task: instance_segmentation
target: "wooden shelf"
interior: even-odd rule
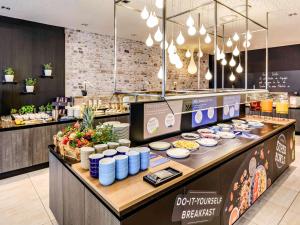
[[[24,91],[20,93],[23,95],[36,95],[36,93],[34,92],[26,92]]]
[[[52,75],[50,76],[40,75],[40,78],[44,78],[48,79],[46,78],[50,79],[54,79],[54,76]]]
[[[15,81],[11,82],[2,81],[2,83],[3,85],[8,84],[13,84],[14,85],[18,83],[18,82]]]

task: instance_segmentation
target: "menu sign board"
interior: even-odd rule
[[[181,116],[183,101],[179,100],[177,101],[162,102],[148,103],[144,103],[144,139],[147,139],[159,136],[180,131],[181,121]]]
[[[233,95],[231,96],[224,96],[223,99],[223,120],[232,119],[230,118],[239,117],[240,115],[240,110],[241,96],[239,95]]]
[[[209,97],[211,98],[206,98],[194,99],[192,102],[192,127],[194,128],[200,126],[209,124],[217,122],[217,97]]]
[[[182,194],[178,195],[175,201],[172,217],[172,222],[181,222],[181,224],[191,224],[206,223],[212,221],[215,217],[219,217],[222,203],[223,199],[221,195],[219,195],[215,192],[189,191],[186,195]]]
[[[282,134],[278,137],[276,145],[275,160],[276,165],[278,169],[280,169],[284,166],[286,165],[287,146],[286,136],[283,134]]]

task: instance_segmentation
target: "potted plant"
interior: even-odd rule
[[[49,64],[44,64],[44,75],[47,76],[51,76],[52,74],[52,67],[51,63],[47,63]]]
[[[26,88],[26,92],[31,93],[34,91],[34,87],[37,82],[38,81],[34,78],[29,78],[25,79]]]
[[[51,103],[48,103],[45,107],[45,112],[49,114],[49,115],[52,114],[52,110],[53,108]]]
[[[43,105],[42,104],[39,108],[39,112],[46,112],[46,107]]]
[[[13,82],[14,78],[14,71],[12,67],[9,67],[4,70],[5,80],[7,82]]]

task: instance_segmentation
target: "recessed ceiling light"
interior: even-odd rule
[[[131,34],[132,37],[136,37],[138,35],[136,34]]]
[[[83,23],[80,25],[87,27],[89,25],[87,23]]]
[[[296,16],[299,14],[295,12],[293,13],[289,13],[288,15],[289,17]]]
[[[7,10],[11,10],[11,8],[6,6],[1,6],[1,9]]]

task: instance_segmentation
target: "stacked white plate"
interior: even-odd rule
[[[118,139],[129,139],[129,125],[130,127],[129,123],[117,123],[113,124],[113,129],[115,133],[116,134]]]

